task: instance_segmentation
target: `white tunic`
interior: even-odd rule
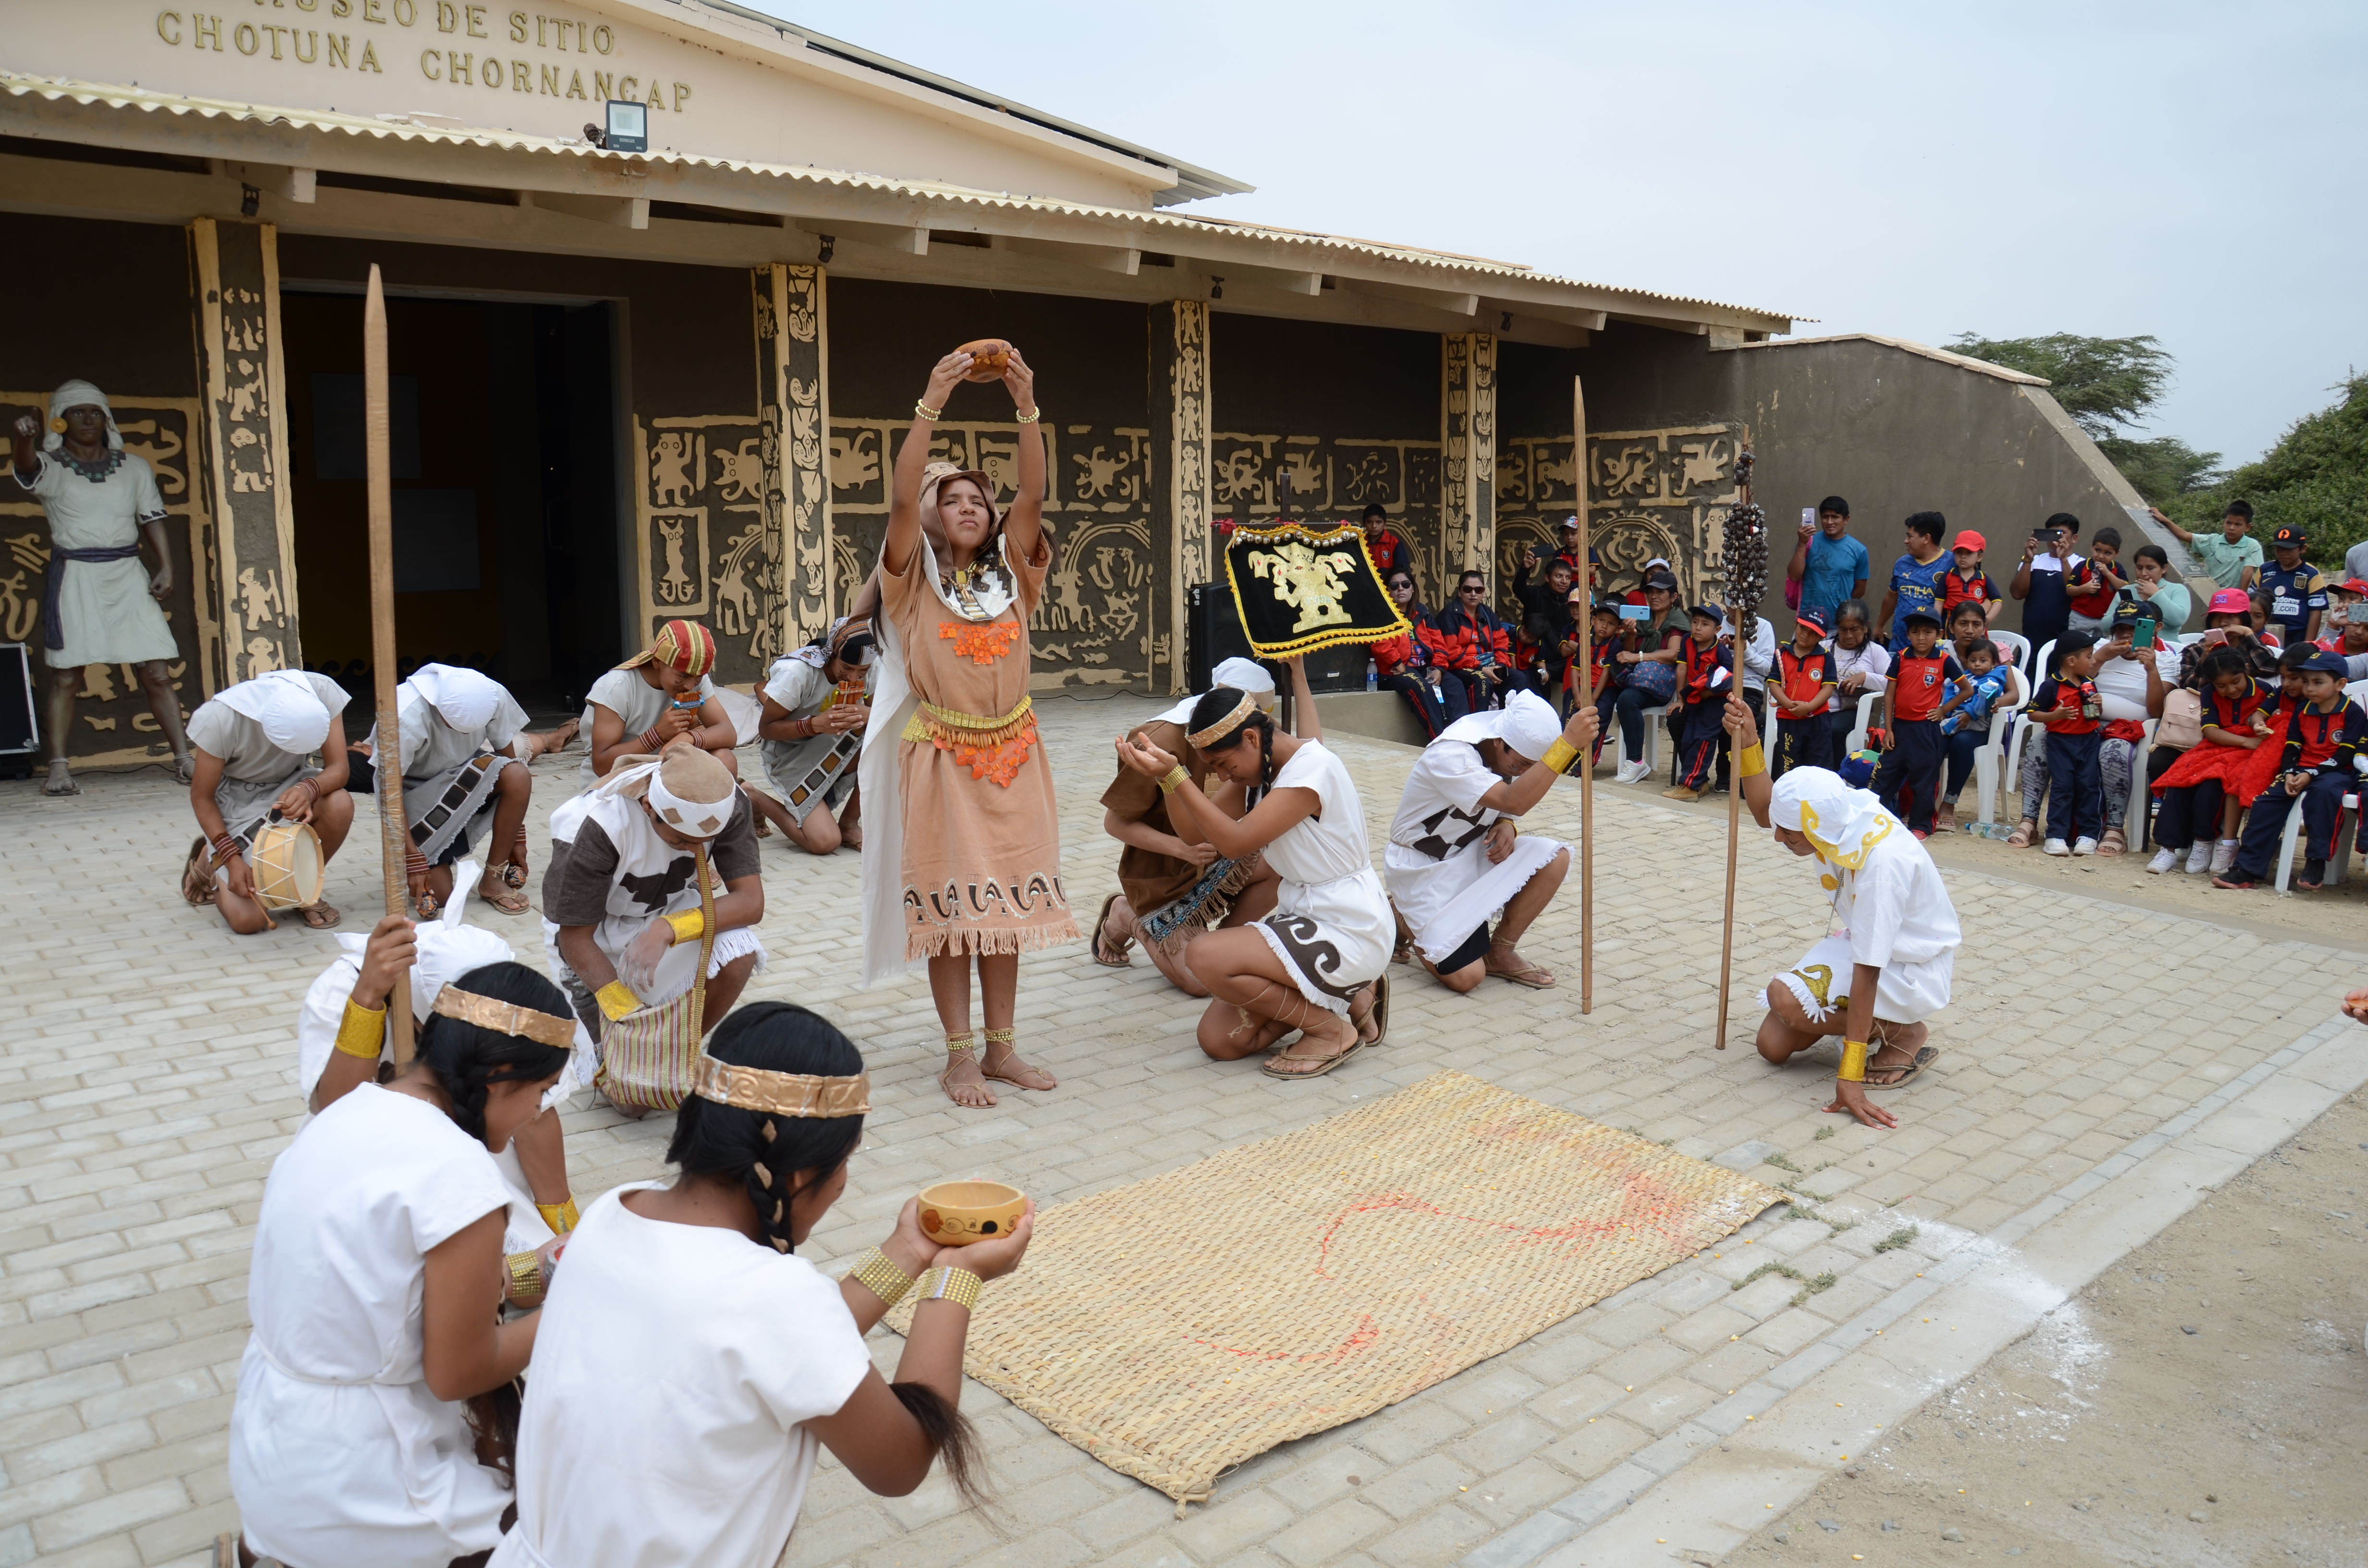
[[[268,814],[277,798],[300,778],[318,771],[310,757],[285,751],[268,738],[261,722],[236,710],[218,697],[199,706],[186,723],[189,744],[222,761],[223,777],[216,791],[216,802],[228,831],[240,835]],[[301,672],[335,722],[348,702],[348,694],[330,677],[313,672]]]
[[[1505,780],[1486,767],[1476,745],[1444,736],[1427,746],[1409,773],[1383,857],[1389,894],[1412,930],[1420,953],[1436,965],[1454,953],[1480,926],[1496,919],[1505,904],[1564,847],[1559,841],[1541,836],[1520,836],[1503,863],[1489,862],[1485,835],[1502,813],[1480,804],[1482,797]]]
[[[412,1096],[364,1084],[307,1125],[272,1165],[257,1221],[247,1300],[254,1326],[243,1361],[228,1436],[228,1469],[246,1541],[259,1553],[298,1563],[359,1568],[429,1568],[495,1545],[509,1494],[497,1473],[478,1464],[462,1405],[436,1398],[422,1371],[425,1254],[509,1200],[489,1153],[433,1106]]]
[[[674,699],[644,679],[645,666],[607,671],[590,688],[581,718],[581,728],[587,753],[579,773],[585,786],[597,781],[602,775],[596,769],[590,752],[596,707],[604,707],[618,714],[623,722],[623,732],[628,740],[641,735],[654,726]],[[711,679],[702,676],[697,693],[702,703],[715,693]]]
[[[1318,742],[1307,741],[1275,772],[1273,789],[1304,788],[1317,793],[1320,812],[1293,825],[1265,846],[1262,855],[1281,878],[1275,912],[1254,926],[1281,959],[1306,998],[1345,1017],[1355,994],[1386,970],[1395,943],[1395,924],[1383,883],[1372,866],[1367,827],[1359,794],[1343,763]]]
[[[529,717],[506,690],[485,725],[461,730],[446,721],[412,682],[406,680],[397,688],[396,700],[401,745],[401,771],[405,782],[436,780],[473,758],[481,749],[503,750],[526,731]],[[375,725],[371,734],[374,755],[380,751]]]
[[[1853,871],[1819,858],[1820,885],[1829,893],[1841,930],[1817,943],[1793,970],[1780,977],[1820,1022],[1829,1006],[1837,1028],[1840,1017],[1837,998],[1848,995],[1851,969],[1862,963],[1881,970],[1875,1017],[1895,1023],[1921,1023],[1946,1006],[1951,997],[1954,953],[1962,941],[1962,929],[1940,871],[1922,844],[1896,824],[1867,850],[1861,869]],[[1816,994],[1822,980],[1826,994]]]
[[[806,815],[818,802],[836,807],[850,794],[858,773],[852,763],[862,740],[860,731],[838,734],[821,733],[802,741],[762,741],[760,751],[768,777],[784,801],[793,819],[802,824]],[[812,719],[843,700],[840,691],[817,665],[794,653],[775,661],[762,692],[793,719]],[[871,676],[867,669],[864,685],[868,699]]]
[[[820,1447],[803,1423],[840,1411],[873,1365],[837,1285],[810,1264],[726,1230],[645,1219],[623,1206],[620,1195],[657,1185],[635,1184],[607,1192],[582,1215],[544,1310],[520,1421],[517,1460],[518,1518],[492,1562],[513,1568],[773,1568],[789,1540]]]
[[[177,659],[180,655],[164,610],[150,593],[151,572],[140,558],[132,557],[113,562],[65,562],[59,597],[63,647],[43,651],[51,667]],[[137,544],[142,523],[164,520],[167,513],[150,465],[138,455],[116,449],[108,453],[108,472],[94,482],[56,453],[37,453],[40,465],[29,483],[19,476],[17,483],[40,499],[49,520],[51,546],[57,550],[110,549]]]

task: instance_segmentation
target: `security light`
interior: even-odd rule
[[[604,144],[608,151],[628,153],[643,153],[647,151],[647,108],[644,104],[629,100],[609,100],[606,104],[606,123]]]

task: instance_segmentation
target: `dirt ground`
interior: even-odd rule
[[[1725,1559],[1727,1564],[1897,1567],[2018,1558],[2055,1568],[2143,1564],[2171,1568],[2353,1568],[2368,1562],[2368,1090],[2354,1094],[2113,1268],[1957,1389],[1935,1398],[1888,1434],[1889,1440]]]

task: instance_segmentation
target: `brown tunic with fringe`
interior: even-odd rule
[[[1041,540],[1033,560],[1010,560],[1018,588],[1015,603],[991,621],[972,622],[952,612],[925,578],[927,557],[917,551],[902,576],[882,571],[882,606],[897,631],[913,691],[921,704],[900,739],[899,777],[903,824],[902,869],[906,958],[1012,953],[1054,946],[1079,937],[1061,877],[1057,816],[1053,783],[1028,696],[1032,658],[1027,621],[1040,599],[1051,558],[1050,540]]]

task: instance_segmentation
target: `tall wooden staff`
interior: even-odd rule
[[[1738,498],[1726,518],[1723,552],[1727,619],[1735,638],[1729,691],[1740,692],[1744,657],[1756,632],[1756,609],[1765,592],[1767,545],[1764,514],[1751,500],[1753,460],[1749,427],[1744,427],[1735,465]],[[1723,939],[1714,1047],[1725,1050],[1739,848],[1742,781],[1738,756],[1730,759],[1729,806]]]
[[[380,813],[385,909],[388,915],[408,914],[406,869],[411,840],[403,802],[392,551],[390,427],[385,305],[379,267],[372,265],[369,276],[364,324],[364,407],[372,648],[376,691],[375,790]],[[406,977],[393,986],[390,1000],[390,1019],[396,1068],[407,1068],[415,1052],[411,991]]]
[[[1594,582],[1589,546],[1588,481],[1583,385],[1574,376],[1574,473],[1576,477],[1578,569],[1582,575],[1586,612],[1579,619],[1576,690],[1581,700],[1587,699],[1593,671],[1591,635]],[[1593,845],[1592,779],[1594,756],[1591,751],[1578,759],[1582,831],[1580,849],[1581,961],[1581,1013],[1592,1013],[1592,850]]]

